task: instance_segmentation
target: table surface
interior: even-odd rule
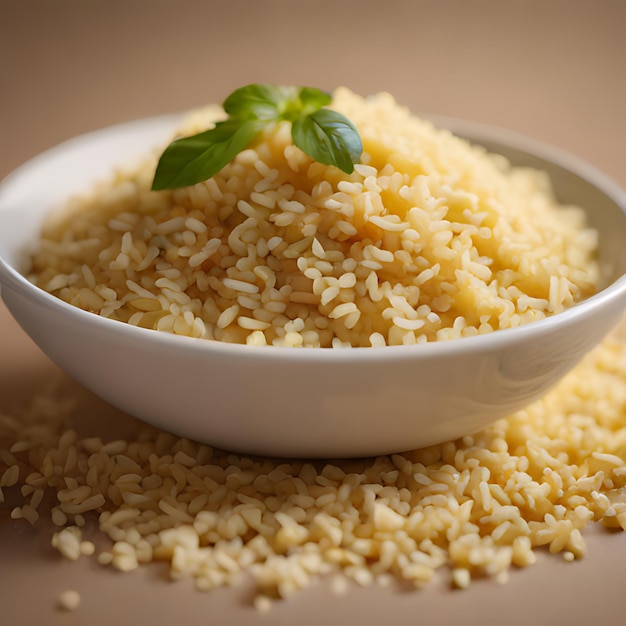
[[[432,1],[316,0],[313,4],[285,1],[113,0],[93,4],[79,0],[1,2],[0,39],[0,178],[47,147],[89,130],[132,119],[188,109],[224,98],[233,88],[251,82],[314,85],[329,89],[342,83],[362,94],[388,90],[418,114],[436,114],[473,120],[507,128],[563,148],[596,165],[623,186],[626,182],[626,41],[623,35],[626,5],[622,0]],[[443,580],[411,594],[399,589],[350,589],[345,597],[334,597],[326,580],[276,606],[265,616],[251,607],[249,586],[200,594],[187,582],[170,583],[159,565],[124,574],[98,566],[92,559],[62,561],[50,546],[51,527],[10,520],[8,507],[0,508],[0,622],[8,624],[169,624],[183,620],[187,624],[377,624],[390,619],[396,624],[586,624],[591,620],[609,626],[623,624],[623,593],[626,570],[626,536],[591,530],[587,533],[589,556],[573,565],[541,554],[537,565],[514,573],[506,585],[481,580],[465,591],[451,591]],[[6,410],[60,372],[21,331],[0,302],[0,410]],[[85,412],[97,423],[114,424],[129,419],[73,384]],[[54,609],[59,592],[72,587],[81,592],[82,604],[74,613],[62,614]]]

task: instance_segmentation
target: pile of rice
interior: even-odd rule
[[[626,334],[611,336],[540,401],[472,436],[412,452],[363,460],[310,463],[258,459],[215,450],[137,423],[136,432],[124,440],[103,441],[100,437],[80,435],[81,415],[73,412],[71,395],[47,391],[36,396],[21,411],[0,415],[0,502],[13,501],[11,517],[37,524],[46,519],[59,527],[51,542],[68,559],[92,558],[125,572],[153,561],[167,561],[173,579],[190,578],[200,590],[236,585],[243,574],[251,575],[258,585],[257,607],[266,610],[274,598],[287,596],[306,587],[319,575],[334,576],[334,589],[341,593],[350,579],[363,586],[400,580],[422,587],[439,571],[448,573],[452,585],[465,588],[474,577],[492,577],[504,582],[511,568],[531,566],[541,545],[569,561],[585,556],[584,528],[594,521],[614,529],[626,529]],[[96,544],[83,538],[82,528],[97,523],[102,538]]]
[[[332,107],[347,116],[358,128],[364,144],[362,161],[351,175],[313,161],[292,144],[288,123],[274,125],[211,180],[175,191],[149,192],[158,154],[151,155],[137,170],[117,173],[114,179],[98,186],[91,195],[76,199],[48,224],[33,259],[31,279],[42,288],[83,309],[138,326],[190,336],[247,344],[323,347],[412,344],[475,335],[530,322],[558,312],[595,291],[598,277],[594,259],[597,234],[586,226],[582,209],[558,205],[544,173],[519,168],[413,116],[385,93],[364,100],[343,87],[334,93]],[[203,130],[225,116],[220,107],[210,107],[190,115],[179,132],[184,136]]]

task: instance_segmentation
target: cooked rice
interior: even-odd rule
[[[190,578],[200,590],[236,585],[243,573],[251,574],[258,586],[257,609],[268,610],[270,598],[285,597],[309,585],[317,576],[330,575],[336,593],[345,593],[347,579],[360,585],[387,584],[395,578],[422,587],[438,572],[448,572],[451,585],[466,588],[475,577],[491,577],[504,582],[512,568],[522,568],[535,563],[537,549],[542,547],[568,561],[585,557],[586,547],[582,532],[593,521],[613,529],[626,529],[626,334],[611,336],[540,401],[474,435],[423,449],[374,459],[312,463],[259,459],[227,453],[185,440],[139,423],[131,437],[104,442],[100,437],[78,435],[82,415],[74,415],[72,394],[46,391],[33,397],[20,413],[0,414],[0,490],[10,491],[17,519],[29,505],[38,516],[28,520],[35,525],[47,520],[61,527],[51,540],[64,556],[73,560],[96,551],[98,563],[126,572],[153,561],[167,561],[172,579]],[[94,523],[102,536],[94,543],[84,541],[82,527]],[[45,491],[51,500],[32,502],[33,494]]]
[[[375,346],[407,344],[469,336],[531,322],[563,310],[594,291],[598,276],[593,261],[597,233],[586,227],[582,209],[558,205],[544,173],[519,168],[413,116],[385,93],[365,100],[342,88],[335,92],[332,106],[352,120],[359,130],[364,146],[362,161],[351,175],[313,161],[292,144],[287,123],[268,128],[259,140],[209,181],[171,192],[149,192],[157,155],[150,156],[136,171],[122,172],[87,196],[73,200],[64,214],[49,221],[33,260],[31,279],[44,289],[81,308],[134,325],[189,336],[256,345],[321,346]],[[187,135],[207,128],[224,115],[218,107],[191,113],[180,132]]]

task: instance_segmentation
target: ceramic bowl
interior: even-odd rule
[[[353,349],[254,347],[181,337],[131,326],[80,310],[33,286],[20,272],[25,269],[24,249],[35,240],[45,214],[72,193],[87,189],[95,180],[106,177],[114,166],[128,164],[153,147],[165,145],[180,118],[167,116],[128,123],[81,136],[43,153],[8,176],[0,186],[0,282],[2,299],[19,324],[45,353],[74,378],[113,405],[141,419],[182,436],[243,453],[289,457],[357,457],[399,452],[467,435],[541,397],[622,319],[626,305],[626,200],[620,188],[593,167],[565,153],[501,130],[456,120],[438,118],[435,122],[520,164],[547,170],[560,200],[587,208],[590,222],[600,233],[600,259],[604,280],[602,291],[561,314],[527,325],[480,336],[423,345]]]

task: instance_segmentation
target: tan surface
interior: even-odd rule
[[[507,127],[569,150],[592,162],[625,186],[626,41],[623,35],[626,6],[621,0],[492,2],[367,0],[298,2],[161,0],[92,2],[79,0],[0,1],[0,178],[34,154],[73,135],[125,120],[184,109],[223,98],[231,89],[248,82],[300,83],[329,88],[342,83],[363,94],[387,89],[417,112],[455,116]],[[283,603],[266,616],[255,615],[247,588],[208,594],[196,593],[190,583],[167,584],[160,566],[124,575],[98,567],[91,559],[62,563],[49,546],[50,529],[9,521],[7,506],[0,508],[0,623],[5,624],[190,624],[375,624],[390,620],[397,624],[585,624],[591,621],[610,626],[624,623],[623,583],[626,572],[626,535],[589,533],[589,557],[572,565],[543,556],[536,566],[514,574],[508,584],[477,583],[467,592],[451,592],[443,581],[415,594],[396,590],[351,590],[346,598],[333,598],[324,583]],[[7,409],[58,371],[20,330],[0,304],[0,409]],[[125,417],[76,388],[92,428],[123,428]],[[58,594],[72,587],[82,595],[82,606],[73,614],[61,614],[53,608]]]

